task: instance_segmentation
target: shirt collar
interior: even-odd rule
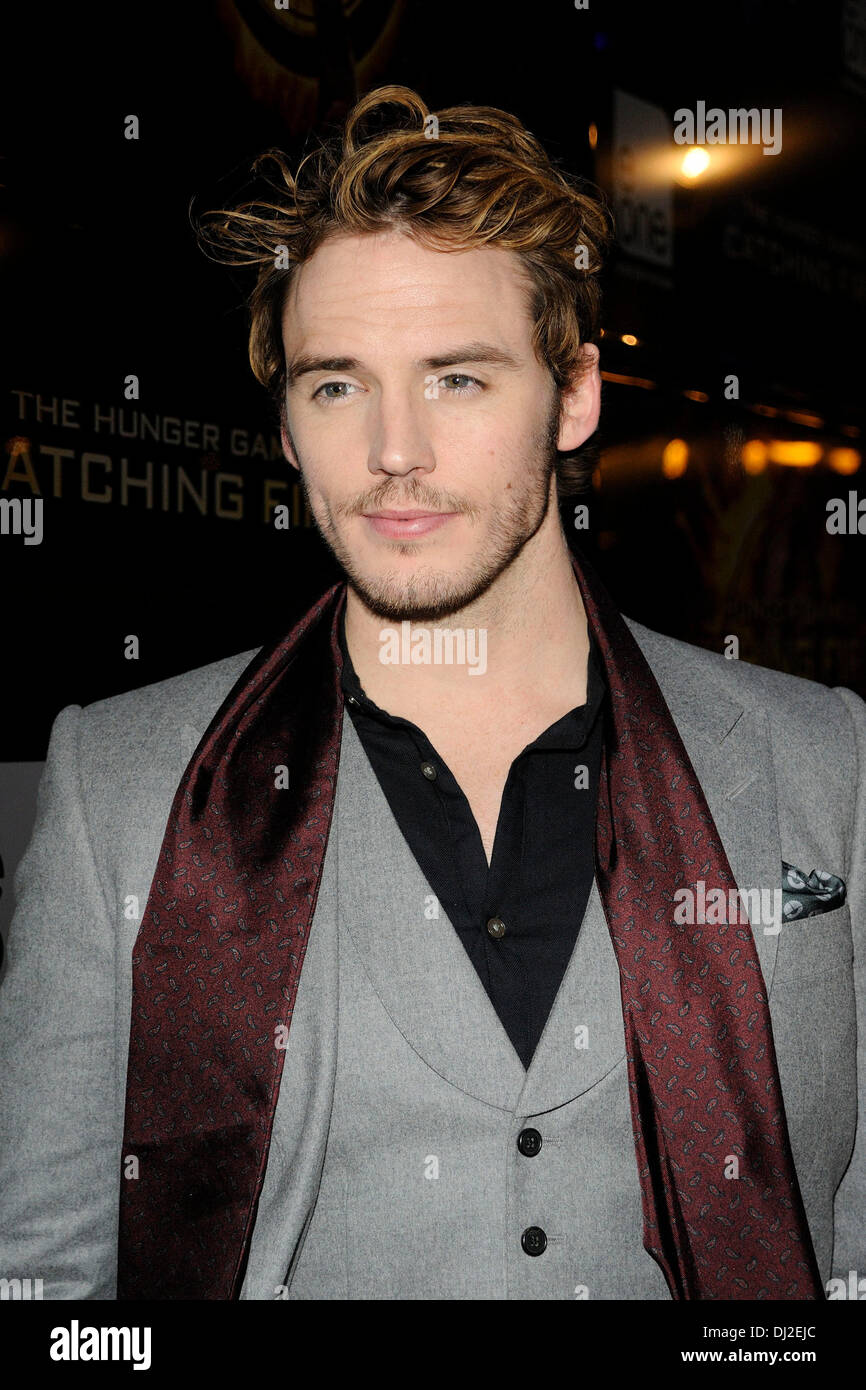
[[[605,695],[606,686],[594,632],[589,627],[589,647],[587,667],[587,696],[586,703],[571,710],[542,733],[530,746],[548,749],[568,749],[583,742],[592,726]],[[352,714],[366,716],[386,724],[405,727],[409,722],[384,710],[373,702],[364,692],[350,657],[345,637],[345,604],[338,621],[338,639],[342,656],[341,686]]]

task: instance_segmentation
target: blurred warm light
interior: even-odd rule
[[[709,395],[705,392],[698,390],[684,390],[682,394],[686,397],[694,401],[703,402],[707,402],[709,399]]]
[[[861,432],[859,427],[855,425],[843,425],[840,427],[842,433],[851,438],[859,438]]]
[[[786,411],[784,415],[786,419],[793,423],[802,425],[813,428],[822,428],[826,422],[822,418],[814,414],[806,412]]]
[[[597,147],[598,137],[598,132],[596,123],[592,122],[589,126],[588,133],[588,141],[591,148],[594,149]]]
[[[778,416],[779,412],[777,408],[763,404],[758,403],[750,406],[749,409],[760,415],[772,418]]]
[[[745,473],[754,476],[763,472],[767,465],[767,449],[765,443],[759,439],[752,439],[745,442],[741,451],[741,460]]]
[[[700,176],[708,168],[710,161],[709,156],[704,148],[700,146],[695,146],[684,155],[681,165],[681,171],[684,176],[690,179],[694,179]]]
[[[843,475],[849,475],[858,471],[861,463],[861,456],[858,450],[847,447],[836,447],[827,452],[826,461],[832,470]]]
[[[630,375],[602,371],[601,376],[602,380],[621,384],[638,386],[644,389],[655,389],[657,385],[654,381]]]
[[[634,346],[638,345],[638,338],[632,334],[621,334],[621,340],[625,345]]]
[[[781,465],[793,467],[811,467],[818,463],[823,453],[823,448],[821,444],[810,441],[799,441],[771,440],[768,446],[768,455],[771,461]]]
[[[602,476],[600,467],[596,467],[593,472],[591,478],[591,482],[594,489],[598,491],[602,485]]]
[[[684,439],[676,438],[669,441],[662,452],[662,471],[665,478],[674,479],[680,477],[686,470],[688,459],[688,447]]]
[[[643,143],[640,148],[640,180],[643,188],[669,188],[672,181],[685,188],[694,188],[699,184],[735,181],[739,187],[749,178],[766,176],[765,160],[754,158],[760,147],[754,144],[730,140],[713,146],[711,152],[705,145],[697,144],[687,148],[672,140],[656,145]],[[799,145],[812,151],[815,140],[814,129],[797,131],[793,122],[787,121],[785,127],[785,151],[793,150]]]

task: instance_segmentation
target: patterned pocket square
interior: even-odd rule
[[[783,921],[822,914],[843,905],[846,900],[846,885],[842,879],[826,871],[814,870],[808,874],[792,865],[782,861],[782,909]]]

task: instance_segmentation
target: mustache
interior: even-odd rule
[[[449,511],[460,512],[472,512],[473,508],[450,493],[434,493],[416,482],[409,483],[409,495],[398,496],[394,490],[394,480],[388,480],[370,493],[360,494],[333,507],[335,514],[344,517],[358,516],[365,512],[388,509],[413,508],[439,512]],[[309,492],[305,476],[301,470],[299,480],[305,502],[310,506]]]
[[[468,510],[466,504],[450,494],[435,494],[419,486],[410,490],[409,495],[397,495],[390,489],[379,488],[374,491],[342,504],[337,510],[345,516],[359,515],[363,512],[405,508],[424,509],[434,512],[463,512]]]

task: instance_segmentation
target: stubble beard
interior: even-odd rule
[[[299,476],[303,494],[321,537],[345,573],[348,584],[372,614],[385,621],[435,622],[451,616],[481,598],[508,568],[542,526],[556,493],[551,494],[550,480],[556,465],[560,405],[557,398],[535,443],[534,456],[528,470],[530,482],[518,496],[510,489],[506,508],[493,514],[481,554],[456,575],[425,564],[406,577],[394,569],[372,579],[362,574],[327,506],[318,516],[308,491],[302,463]],[[444,493],[432,494],[412,479],[400,491],[400,504],[434,510],[455,510],[468,519],[470,526],[478,521],[480,510]],[[393,505],[386,492],[394,492],[394,479],[387,479],[378,493],[339,510],[342,516],[357,516],[361,510],[373,510]],[[423,543],[407,542],[393,543],[399,555],[410,556],[420,553]],[[295,458],[301,461],[292,440]]]

